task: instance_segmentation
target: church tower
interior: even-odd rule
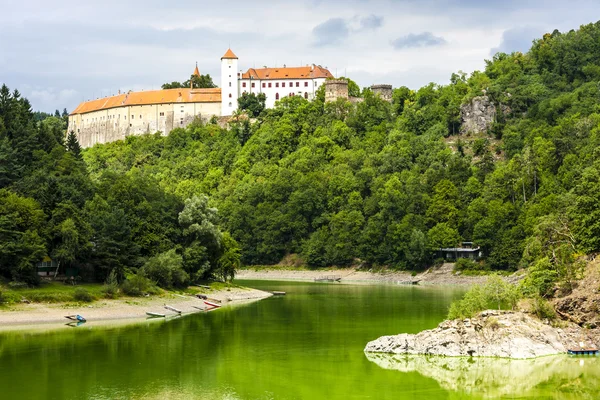
[[[229,48],[221,59],[221,95],[222,99],[221,103],[221,116],[227,116],[232,115],[234,111],[238,108],[238,103],[237,105],[239,95],[238,80],[238,57]]]

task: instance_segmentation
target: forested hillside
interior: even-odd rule
[[[275,109],[263,111],[254,124],[241,117],[227,130],[200,123],[172,131],[169,136],[147,135],[84,150],[82,164],[76,152],[63,150],[58,133],[48,137],[57,146],[28,150],[26,155],[5,156],[21,149],[6,138],[6,129],[0,125],[2,160],[18,160],[18,164],[2,171],[3,198],[20,203],[31,215],[23,227],[39,226],[44,231],[46,250],[57,253],[64,241],[61,225],[67,217],[76,227],[78,253],[70,261],[92,263],[99,250],[95,235],[102,231],[110,245],[127,250],[117,262],[123,265],[143,265],[143,260],[174,247],[184,256],[187,243],[176,222],[185,199],[205,194],[219,213],[221,226],[240,244],[242,261],[247,264],[275,264],[288,254],[299,254],[310,266],[347,265],[358,259],[370,264],[421,270],[433,261],[433,250],[465,240],[479,243],[486,253],[485,268],[511,270],[532,265],[533,277],[544,282],[575,276],[577,255],[600,250],[600,22],[566,33],[555,32],[535,41],[529,53],[496,54],[481,72],[453,74],[449,85],[431,84],[415,91],[404,88],[395,89],[391,105],[363,90],[364,102],[353,105],[343,100],[325,104],[323,93],[312,103],[296,96],[281,100]],[[481,95],[487,95],[500,111],[487,136],[461,135],[460,106]],[[37,134],[47,131],[43,122]],[[5,127],[7,118],[0,108]],[[15,255],[14,262],[26,260]]]
[[[112,270],[117,279],[122,280],[129,276],[139,285],[146,286],[146,276],[165,287],[184,284],[191,279],[212,277],[229,278],[239,263],[239,248],[229,234],[221,232],[217,226],[218,216],[216,211],[208,206],[207,198],[201,194],[184,199],[162,189],[157,178],[137,170],[124,174],[108,169],[92,180],[88,172],[75,136],[71,133],[65,141],[66,122],[61,116],[40,118],[40,113],[32,113],[30,103],[17,91],[11,92],[4,84],[0,90],[0,278],[32,284],[38,283],[36,264],[48,255],[60,265],[60,274],[68,267],[76,267],[82,279],[103,281]],[[138,269],[144,272],[137,279],[135,273]]]

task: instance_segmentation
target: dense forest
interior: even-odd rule
[[[576,278],[578,256],[600,250],[600,22],[566,33],[554,32],[534,41],[529,53],[496,54],[481,72],[453,74],[448,85],[430,84],[415,91],[402,87],[395,90],[392,104],[363,89],[363,101],[354,105],[342,99],[325,104],[323,91],[311,102],[298,97],[283,98],[274,109],[259,110],[257,119],[234,118],[228,129],[198,121],[184,129],[174,129],[167,137],[158,134],[141,136],[80,151],[73,137],[63,144],[62,127],[54,116],[36,123],[26,100],[3,89],[0,95],[0,229],[0,274],[13,279],[26,279],[31,264],[46,254],[77,265],[101,280],[114,268],[145,268],[158,257],[178,259],[188,277],[203,275],[223,264],[262,264],[276,263],[293,253],[312,267],[361,263],[419,270],[432,264],[435,249],[471,240],[483,248],[486,261],[469,267],[506,271],[528,266],[540,292],[556,279],[568,280]],[[484,94],[497,106],[497,118],[486,135],[461,134],[461,106]]]

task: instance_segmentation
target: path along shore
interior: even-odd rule
[[[280,267],[249,267],[238,271],[235,279],[244,280],[283,280],[312,282],[325,276],[335,276],[341,278],[340,283],[358,284],[393,283],[398,284],[416,282],[420,285],[462,285],[467,286],[484,283],[487,279],[487,275],[476,276],[454,275],[453,268],[454,264],[446,263],[439,267],[430,269],[414,276],[409,272],[397,271],[374,272],[361,270],[354,268],[347,268],[316,270],[288,269]]]
[[[64,316],[78,314],[84,316],[87,320],[87,324],[103,324],[128,323],[145,320],[147,311],[169,315],[177,315],[172,311],[167,310],[163,306],[168,305],[180,310],[183,314],[197,312],[202,312],[194,307],[205,307],[203,300],[190,296],[168,293],[161,296],[156,296],[136,298],[124,298],[113,300],[100,300],[93,303],[42,304],[38,303],[28,304],[19,304],[6,309],[0,309],[0,330],[14,330],[38,328],[43,329],[69,322]],[[205,294],[211,299],[220,301],[223,306],[239,304],[263,299],[273,295],[264,291],[246,288],[231,288],[220,290],[213,290]]]

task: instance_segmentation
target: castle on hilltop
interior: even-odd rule
[[[266,107],[273,107],[276,101],[288,96],[301,96],[309,100],[313,99],[318,88],[333,76],[327,69],[316,65],[300,67],[264,68],[251,68],[245,73],[238,72],[238,58],[230,48],[221,58],[221,87],[206,89],[185,88],[121,93],[114,96],[83,102],[69,115],[68,131],[76,134],[82,147],[90,147],[98,143],[105,143],[123,139],[128,136],[160,131],[165,135],[177,127],[184,127],[197,118],[207,121],[213,117],[230,116],[238,107],[237,101],[242,93],[264,93],[266,97]],[[197,66],[193,75],[200,75]]]

